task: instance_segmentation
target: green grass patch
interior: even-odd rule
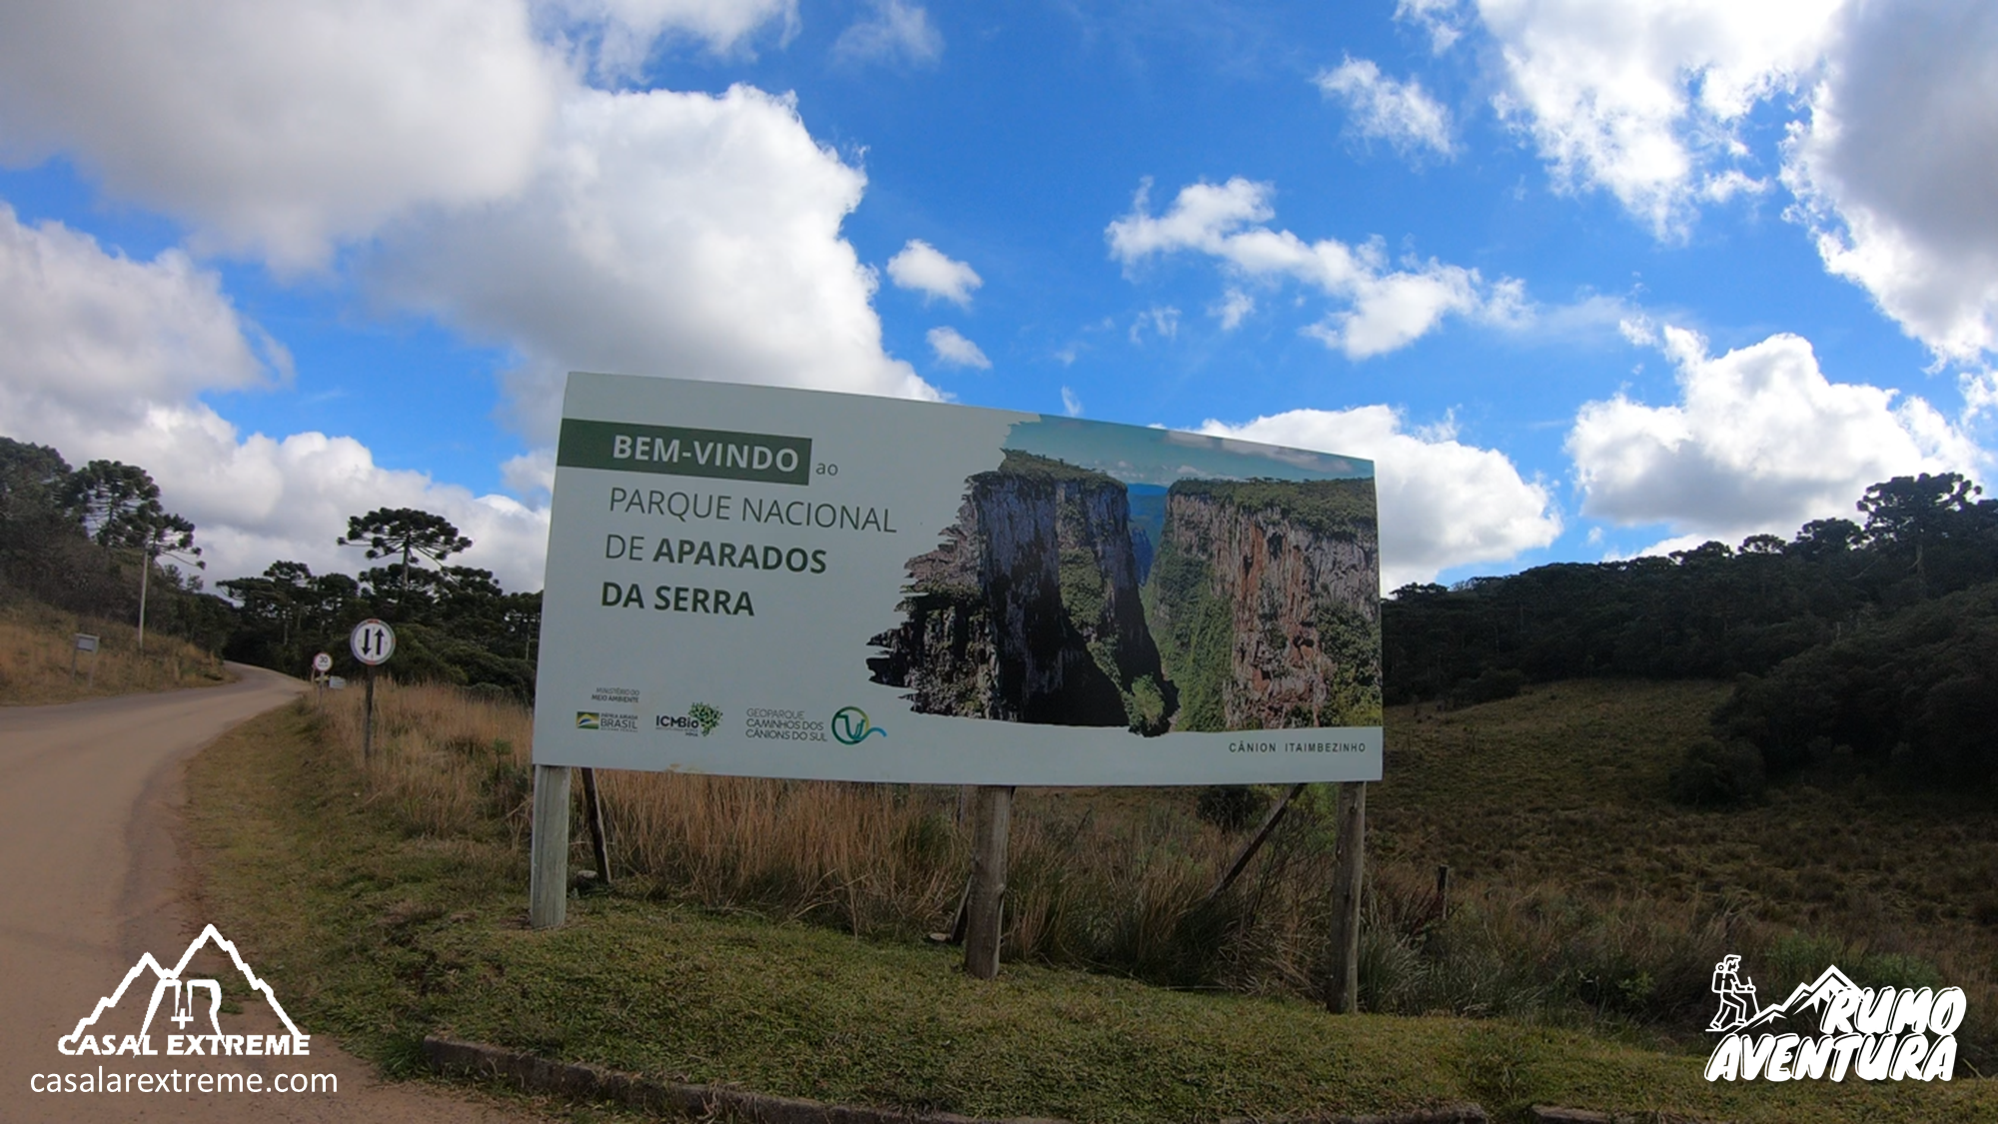
[[[209,917],[240,943],[309,1033],[332,1036],[395,1073],[414,1069],[422,1035],[443,1034],[661,1077],[853,1104],[945,1111],[982,1118],[1041,1115],[1083,1120],[1161,1120],[1405,1114],[1442,1103],[1474,1099],[1499,1116],[1540,1101],[1624,1114],[1737,1119],[1994,1119],[1998,1088],[1966,1077],[1953,1083],[1708,1085],[1697,1054],[1648,1050],[1571,1030],[1488,1019],[1329,1015],[1306,1001],[1174,991],[1076,971],[1010,963],[997,983],[972,982],[959,973],[956,951],[666,903],[638,889],[574,900],[566,929],[535,933],[524,928],[526,872],[520,849],[506,840],[441,838],[416,832],[370,791],[348,748],[328,746],[324,722],[304,703],[250,722],[205,751],[190,767],[188,816]]]

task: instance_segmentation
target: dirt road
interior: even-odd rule
[[[158,1057],[63,1055],[55,1045],[119,985],[144,952],[171,969],[206,923],[187,900],[177,831],[185,759],[231,726],[285,702],[306,689],[301,682],[261,669],[232,665],[241,680],[219,687],[34,708],[0,708],[0,1120],[363,1120],[495,1120],[502,1108],[416,1085],[382,1083],[370,1067],[314,1035],[308,1057],[167,1057],[164,1047],[169,1016],[152,1023],[146,1006],[159,977],[144,971],[94,1030],[134,1033],[147,1026]],[[76,1085],[125,1085],[137,1073],[195,1075],[166,1081],[167,1092],[144,1091],[37,1093],[49,1075],[69,1076]],[[266,1086],[296,1073],[332,1075],[338,1091],[280,1093],[218,1092],[229,1084]],[[252,995],[248,1003],[235,998],[226,1031],[282,1032],[276,1014]],[[207,952],[187,974],[227,978],[227,960]],[[217,1092],[198,1092],[202,1072],[211,1072]]]

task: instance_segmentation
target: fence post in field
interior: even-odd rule
[[[531,830],[530,924],[535,930],[561,926],[566,920],[569,838],[570,767],[535,764]]]
[[[1365,782],[1350,782],[1339,785],[1338,818],[1332,905],[1331,973],[1327,991],[1327,1008],[1333,1013],[1352,1013],[1357,1011],[1357,989],[1358,954],[1365,826]]]
[[[610,887],[611,877],[601,802],[594,769],[590,767],[582,767],[581,771],[584,789],[586,822],[597,867],[598,882],[605,887]]]
[[[978,979],[992,979],[997,976],[1003,920],[1003,897],[1005,888],[1011,800],[1014,790],[1009,786],[979,786],[977,795],[973,832],[973,854],[965,936],[964,971]]]

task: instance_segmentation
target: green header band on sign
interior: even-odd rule
[[[556,462],[560,466],[802,485],[810,483],[812,439],[784,436],[567,418],[562,421]]]

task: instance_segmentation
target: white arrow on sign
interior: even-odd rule
[[[369,618],[356,625],[350,636],[350,649],[357,660],[366,665],[379,665],[387,661],[393,654],[395,647],[395,633],[388,624],[378,619]]]
[[[322,652],[315,655],[312,661],[312,667],[316,672],[323,673],[330,671],[332,664],[332,659],[330,655]]]

